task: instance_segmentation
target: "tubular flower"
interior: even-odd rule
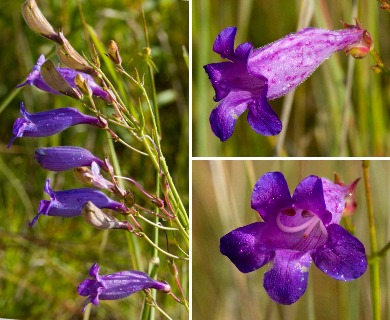
[[[126,206],[109,198],[102,192],[94,189],[88,188],[73,189],[60,191],[55,191],[50,188],[50,179],[47,179],[43,190],[50,196],[50,200],[41,200],[38,209],[38,213],[29,225],[32,226],[36,222],[40,215],[72,217],[81,215],[83,205],[88,201],[91,201],[97,208],[107,208],[112,210],[125,212],[129,210],[126,207]]]
[[[310,76],[313,71],[336,51],[344,50],[357,58],[362,58],[367,54],[372,44],[371,36],[358,24],[354,26],[345,24],[346,29],[334,31],[314,28],[306,28],[258,49],[253,49],[252,45],[247,42],[240,45],[234,50],[234,40],[237,29],[233,27],[229,27],[221,31],[214,42],[213,51],[230,61],[209,64],[204,67],[216,92],[214,100],[220,103],[211,113],[210,118],[211,129],[221,141],[227,140],[232,134],[238,117],[248,108],[248,114],[247,119],[253,130],[262,135],[276,135],[281,131],[282,125],[278,117],[269,105],[268,101],[282,96],[291,91]]]
[[[142,272],[133,270],[129,271],[123,271],[106,275],[99,275],[100,266],[96,263],[91,266],[88,274],[94,279],[87,279],[80,283],[78,287],[78,293],[79,295],[88,297],[84,304],[84,308],[89,303],[93,303],[94,305],[98,305],[100,300],[115,300],[125,298],[138,291],[151,288],[162,291],[167,293],[171,291],[170,285],[164,282],[160,282],[152,279],[146,274]]]
[[[88,84],[91,89],[93,94],[109,103],[113,102],[112,101],[108,93],[101,88],[94,80],[92,76],[83,72],[74,70],[69,68],[55,68],[58,72],[69,84],[73,88],[78,91],[75,81],[77,74],[82,74],[83,78],[88,80]],[[18,88],[26,85],[33,85],[42,90],[50,93],[59,95],[61,93],[55,90],[48,85],[44,80],[41,74],[41,68],[42,64],[46,61],[45,56],[42,54],[39,58],[36,64],[31,72],[27,77],[26,81],[21,84],[17,85]]]
[[[105,126],[98,118],[86,115],[73,108],[67,107],[30,114],[25,108],[23,102],[20,103],[20,110],[21,118],[17,118],[13,126],[13,135],[8,145],[8,149],[16,138],[27,137],[47,137],[63,131],[74,125],[81,124],[86,124],[102,128]]]
[[[98,158],[91,153],[87,150],[83,148],[70,146],[56,146],[58,147],[39,148],[35,150],[35,158],[40,164],[44,169],[52,171],[63,171],[79,167],[86,166],[91,166],[93,162],[97,163],[107,171],[107,167],[104,161]]]
[[[349,281],[360,277],[367,270],[367,260],[363,244],[339,225],[349,188],[335,184],[326,179],[315,176],[309,176],[300,182],[291,197],[285,177],[279,172],[271,172],[261,176],[254,187],[251,203],[252,208],[258,211],[264,222],[256,222],[234,230],[222,237],[220,241],[220,247],[221,253],[227,256],[241,272],[247,273],[255,270],[270,262],[271,267],[264,275],[263,285],[269,296],[275,301],[282,304],[291,304],[297,301],[304,293],[306,289],[309,268],[312,261],[321,271],[338,280]]]

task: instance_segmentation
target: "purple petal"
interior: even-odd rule
[[[57,191],[52,190],[50,186],[50,179],[47,179],[45,184],[44,191],[49,194],[51,200],[41,200],[39,207],[38,213],[29,225],[31,226],[36,222],[40,215],[57,216],[65,217],[67,218],[81,215],[81,211],[83,206],[87,201],[91,201],[97,208],[106,208],[118,211],[122,211],[126,212],[127,210],[126,206],[118,202],[111,199],[102,192],[95,189],[87,188],[74,189]]]
[[[269,249],[259,241],[260,236],[265,223],[257,222],[234,230],[224,236],[220,240],[220,251],[230,259],[240,271],[245,273],[253,271],[261,267],[273,258],[274,251]]]
[[[237,29],[237,28],[232,26],[224,29],[217,36],[213,46],[213,51],[220,54],[222,58],[228,58],[226,59],[234,60],[234,41]]]
[[[302,209],[308,210],[316,214],[320,218],[324,225],[326,225],[330,222],[332,218],[332,214],[327,210],[324,198],[324,196],[321,178],[312,175],[304,179],[299,183],[294,192],[292,199],[295,207]]]
[[[74,80],[77,74],[81,74],[84,79],[88,80],[88,83],[94,95],[104,100],[109,103],[113,102],[112,101],[108,93],[99,86],[90,75],[83,72],[78,71],[68,68],[57,68],[57,70],[64,79],[74,88],[78,90]],[[38,60],[31,73],[27,77],[25,82],[17,86],[18,88],[27,85],[33,85],[42,90],[50,93],[59,95],[61,93],[51,88],[43,79],[40,72],[42,64],[46,61],[45,56],[41,55]]]
[[[238,117],[246,110],[249,98],[250,100],[250,93],[243,91],[245,92],[230,92],[218,105],[215,109],[213,109],[210,115],[210,120],[211,128],[214,134],[222,141],[226,141],[233,133]]]
[[[35,150],[35,158],[40,164],[44,169],[52,171],[63,171],[79,167],[86,166],[91,166],[92,162],[95,162],[105,169],[107,171],[107,167],[104,161],[96,157],[90,152],[84,148],[68,146],[60,146],[56,147],[44,148],[39,148]]]
[[[82,296],[89,296],[84,304],[84,308],[87,303],[91,302],[96,305],[99,303],[99,300],[115,300],[124,298],[138,291],[143,290],[148,288],[152,288],[166,292],[171,290],[169,284],[157,281],[151,278],[146,274],[142,272],[133,270],[127,271],[123,271],[111,274],[95,277],[99,270],[99,266],[95,263],[91,268],[89,273],[95,279],[87,279],[80,283],[78,287],[78,294]]]
[[[265,174],[257,181],[255,185],[252,193],[251,204],[252,209],[258,211],[261,216],[265,221],[270,220],[270,216],[275,216],[281,209],[291,207],[292,203],[291,197],[287,183],[282,173],[278,172],[270,172]]]
[[[227,96],[231,90],[228,79],[229,79],[229,71],[234,65],[230,62],[221,62],[219,63],[212,63],[204,66],[204,68],[209,77],[211,83],[214,89],[216,94],[215,93],[214,101],[218,102],[219,101]]]
[[[16,119],[13,126],[13,136],[8,145],[8,149],[16,138],[25,137],[47,137],[63,131],[74,125],[81,124],[86,124],[99,127],[103,127],[104,126],[99,119],[84,114],[73,108],[62,108],[40,112],[32,114],[28,113],[24,106],[23,102],[20,103],[20,111],[22,118]]]
[[[285,250],[276,251],[274,261],[271,269],[265,273],[263,283],[265,289],[270,297],[275,301],[281,304],[288,305],[297,301],[304,293],[307,286],[308,272],[312,260],[309,254],[295,251]]]
[[[332,224],[327,228],[328,232],[328,241],[322,246],[312,253],[312,257],[315,264],[319,269],[328,275],[338,280],[343,280],[345,281],[357,279],[364,274],[367,268],[367,260],[364,245],[357,239],[340,226],[336,224]]]
[[[282,129],[282,124],[278,116],[269,104],[264,94],[260,97],[249,104],[248,117],[247,115],[248,122],[255,132],[267,136],[276,135],[280,133]]]

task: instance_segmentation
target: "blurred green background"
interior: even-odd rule
[[[136,268],[146,272],[152,255],[152,248],[142,240],[126,237],[125,232],[116,231],[105,232],[94,229],[85,223],[81,217],[70,219],[42,217],[31,230],[27,223],[35,216],[40,199],[47,197],[42,192],[45,178],[50,176],[54,190],[84,187],[74,177],[72,172],[50,173],[40,168],[33,158],[34,150],[38,147],[61,145],[74,145],[86,148],[101,158],[109,154],[106,134],[102,131],[86,126],[75,126],[61,134],[48,138],[33,139],[29,138],[17,139],[9,150],[6,147],[12,135],[12,126],[19,113],[19,102],[23,100],[28,111],[33,112],[68,106],[78,107],[83,112],[88,112],[80,103],[67,97],[51,95],[29,86],[15,92],[16,85],[23,82],[42,52],[57,65],[53,43],[39,36],[29,29],[22,18],[20,9],[23,1],[0,1],[0,45],[1,49],[0,70],[0,215],[0,317],[26,319],[82,319],[81,308],[85,298],[77,295],[76,286],[86,277],[91,264],[98,261],[101,266],[101,274]],[[141,77],[145,75],[145,85],[150,95],[151,89],[144,53],[145,41],[144,26],[141,11],[141,3],[144,8],[153,61],[156,65],[155,80],[162,130],[162,148],[173,178],[186,206],[188,202],[188,69],[183,52],[188,50],[189,22],[189,2],[176,0],[146,0],[142,1],[124,0],[81,0],[86,21],[93,27],[105,47],[112,38],[118,43],[124,67],[132,76],[136,67]],[[77,0],[37,0],[39,7],[57,31],[62,26],[65,35],[77,50],[89,56],[82,29]],[[117,144],[116,148],[123,175],[132,177],[154,195],[156,187],[156,172],[150,160]],[[110,302],[102,301],[99,307],[92,308],[92,319],[135,319],[140,315],[144,294],[138,293],[130,298]],[[157,298],[163,309],[175,319],[187,319],[189,314],[168,295],[158,293]],[[122,83],[126,94],[123,98],[128,105],[137,107],[142,99],[140,92],[133,84],[118,76],[117,83]],[[178,295],[165,256],[160,256],[159,278],[168,280]],[[188,263],[177,261],[180,276],[187,295]],[[137,148],[143,147],[125,131],[117,129],[127,142]],[[126,184],[136,195],[137,203],[148,206],[136,189]],[[113,110],[98,101],[97,106],[112,114]],[[151,228],[141,223],[147,233],[151,233]],[[161,241],[165,245],[165,235],[161,232]],[[102,69],[107,71],[107,67],[102,62]]]
[[[223,143],[212,133],[208,120],[211,111],[217,104],[213,101],[214,91],[202,66],[209,63],[222,61],[219,55],[212,51],[212,46],[216,36],[223,28],[234,25],[238,28],[235,45],[248,41],[257,48],[265,45],[301,28],[309,26],[328,29],[343,29],[340,20],[353,24],[353,17],[358,17],[363,26],[368,30],[386,66],[390,68],[390,13],[379,9],[379,1],[365,0],[342,1],[330,0],[304,0],[282,1],[240,0],[199,0],[193,2],[193,155],[198,156],[271,156],[275,155],[288,156],[381,156],[390,154],[389,106],[390,98],[390,77],[375,74],[369,67],[375,64],[370,55],[362,60],[355,60],[346,56],[343,52],[335,53],[329,60],[324,62],[312,76],[297,88],[294,95],[270,101],[272,107],[281,118],[283,113],[291,108],[291,114],[282,119],[284,131],[276,137],[266,137],[256,134],[248,125],[245,113],[239,118],[233,136]]]
[[[242,274],[219,250],[219,238],[236,228],[261,220],[258,213],[250,208],[250,200],[254,184],[265,172],[280,171],[284,174],[291,193],[302,179],[311,174],[333,180],[333,173],[337,172],[345,183],[350,183],[358,177],[363,177],[361,165],[361,161],[354,160],[342,161],[316,161],[312,160],[298,161],[281,160],[275,161],[262,160],[252,161],[223,161],[193,161],[193,320],[208,319],[223,320],[247,319],[266,320],[298,320],[302,319],[323,320],[367,320],[372,319],[370,300],[370,287],[368,270],[361,278],[351,282],[337,281],[321,272],[313,263],[310,269],[307,292],[292,306],[282,306],[272,301],[267,295],[262,284],[264,272],[268,269],[267,265],[252,273]],[[377,231],[378,249],[390,242],[390,197],[390,161],[370,161],[370,174],[373,204]],[[355,236],[365,244],[367,254],[370,254],[369,235],[364,183],[360,181],[357,187],[357,209],[352,218],[352,223],[355,227]],[[390,319],[390,253],[380,260],[382,302],[381,307],[382,315],[381,319],[386,320]]]

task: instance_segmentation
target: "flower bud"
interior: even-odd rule
[[[129,230],[129,223],[126,221],[120,221],[110,214],[104,212],[93,204],[91,201],[87,201],[82,208],[81,214],[87,222],[94,227],[100,229],[124,229]]]
[[[59,44],[63,44],[61,39],[39,9],[35,0],[28,0],[23,3],[22,8],[22,14],[25,21],[30,28],[35,32],[39,34],[44,37],[56,42]]]
[[[62,44],[57,45],[56,51],[57,55],[61,61],[68,67],[72,69],[84,72],[95,76],[97,73],[88,63],[73,47],[65,37],[61,30],[58,34],[62,42]]]
[[[112,60],[115,64],[120,65],[122,64],[122,59],[119,52],[119,49],[116,42],[112,40],[111,39],[108,45],[108,51],[106,55]]]
[[[76,76],[74,81],[76,85],[81,91],[85,93],[91,98],[93,93],[91,88],[88,83],[88,79],[85,79],[79,72]]]
[[[344,48],[344,51],[348,54],[357,59],[361,59],[365,57],[369,52],[373,44],[372,38],[371,37],[367,30],[364,30],[358,20],[355,17],[356,24],[355,26],[342,22],[345,28],[350,29],[355,29],[362,30],[363,32],[362,37],[358,39],[358,41],[349,45]]]
[[[43,79],[48,86],[53,89],[61,93],[69,96],[76,99],[81,99],[82,97],[81,93],[76,89],[71,86],[61,75],[50,60],[46,60],[41,67],[40,73]]]

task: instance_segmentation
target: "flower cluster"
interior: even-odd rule
[[[41,200],[39,204],[38,213],[30,223],[31,228],[41,215],[70,218],[81,215],[91,225],[99,229],[120,229],[133,232],[138,235],[129,221],[121,221],[112,215],[100,209],[108,209],[125,214],[130,214],[133,203],[132,193],[119,187],[114,177],[114,170],[107,158],[103,160],[84,148],[73,146],[57,146],[46,148],[39,148],[35,150],[35,158],[43,169],[57,172],[69,170],[74,170],[77,178],[95,188],[79,188],[54,191],[50,185],[50,179],[45,180],[44,191],[49,196],[49,200]],[[56,43],[57,55],[66,68],[58,67],[41,55],[26,81],[16,87],[31,85],[49,93],[58,95],[63,94],[68,95],[76,99],[82,99],[82,92],[87,92],[93,106],[92,96],[98,97],[108,103],[116,102],[107,87],[101,87],[95,80],[99,79],[97,72],[88,63],[71,45],[60,30],[57,34],[43,15],[34,0],[26,0],[22,6],[22,13],[25,20],[31,29],[50,40]],[[84,114],[72,107],[67,107],[33,113],[29,113],[22,102],[20,106],[21,117],[14,122],[13,129],[13,136],[8,144],[9,148],[16,138],[29,137],[47,137],[61,132],[72,126],[84,124],[107,130],[112,134],[105,119]],[[139,271],[125,271],[102,276],[98,275],[99,267],[96,263],[90,268],[90,274],[95,280],[88,279],[82,282],[77,291],[82,296],[89,296],[85,303],[91,302],[97,306],[99,299],[107,300],[121,299],[137,291],[152,288],[166,292],[170,292],[169,284],[151,279],[147,274]],[[100,190],[105,190],[121,198],[121,202],[112,199]],[[111,44],[109,53],[114,54],[119,63],[119,51]],[[111,182],[103,177],[100,173],[101,168],[111,177]]]
[[[242,43],[234,50],[234,41],[237,29],[233,27],[229,27],[221,31],[214,42],[213,51],[230,61],[207,64],[204,68],[215,91],[215,101],[220,103],[211,113],[210,122],[212,131],[221,141],[225,141],[232,135],[237,119],[248,108],[247,120],[254,131],[266,136],[279,134],[282,129],[281,121],[267,101],[272,100],[287,94],[308,78],[318,66],[336,52],[342,50],[356,58],[363,58],[371,48],[372,41],[368,32],[357,22],[355,26],[344,24],[346,29],[336,31],[314,28],[306,28],[285,37],[258,49],[254,49],[252,44],[248,42]]]
[[[326,179],[315,176],[309,176],[300,182],[291,197],[287,183],[282,173],[278,172],[270,172],[263,175],[254,186],[251,202],[251,207],[259,213],[264,222],[257,222],[235,229],[221,238],[220,243],[220,251],[229,258],[242,273],[252,272],[270,262],[271,268],[265,273],[263,284],[268,295],[276,302],[287,305],[296,302],[304,293],[306,289],[309,269],[312,261],[321,271],[338,280],[347,281],[356,279],[363,275],[367,268],[367,260],[363,244],[356,238],[339,225],[342,214],[344,210],[347,198],[353,194],[356,182],[348,186],[336,184]]]

